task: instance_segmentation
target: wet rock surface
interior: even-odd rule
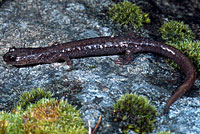
[[[154,132],[166,130],[182,134],[188,134],[192,133],[196,134],[200,133],[200,91],[199,80],[197,80],[193,89],[173,104],[168,115],[163,115],[163,109],[168,99],[175,90],[184,80],[184,75],[178,71],[167,65],[164,58],[154,54],[147,53],[139,54],[135,54],[131,64],[122,66],[114,63],[114,60],[119,56],[111,56],[91,57],[73,60],[74,64],[71,68],[65,63],[56,63],[41,65],[30,67],[17,68],[6,64],[3,60],[2,56],[7,52],[10,47],[40,47],[49,46],[55,42],[62,43],[82,39],[101,36],[122,35],[127,34],[120,30],[120,26],[114,26],[109,19],[105,11],[114,3],[109,0],[94,0],[90,1],[76,0],[61,0],[57,1],[51,0],[17,0],[13,1],[6,1],[1,5],[0,12],[0,74],[0,110],[9,110],[13,108],[23,92],[39,87],[54,93],[56,98],[65,99],[79,109],[86,124],[89,119],[93,128],[96,124],[100,115],[103,117],[97,133],[106,134],[114,133],[119,134],[121,131],[117,123],[113,122],[111,116],[112,106],[121,95],[128,93],[135,92],[148,98],[156,108],[159,113],[157,127]],[[144,36],[149,37],[149,35]]]

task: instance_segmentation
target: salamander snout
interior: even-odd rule
[[[7,53],[7,54],[4,55],[3,58],[6,63],[15,62],[17,58],[17,56],[12,54]]]
[[[6,53],[3,57],[4,61],[8,64],[12,64],[12,65],[16,64],[17,61],[18,63],[19,57],[17,55],[18,52],[20,55],[20,52],[16,51],[16,48],[14,47],[12,48],[11,49],[10,47],[9,52]]]
[[[30,48],[17,48],[13,47],[11,48],[10,48],[8,52],[3,56],[3,58],[6,63],[6,64],[10,64],[14,66],[19,67],[31,65],[36,64],[38,63],[41,57],[40,56],[42,55],[40,51],[37,51],[40,49]]]
[[[8,61],[12,62],[16,61],[17,57],[18,56],[7,54],[6,53],[3,57],[3,58],[5,62],[10,62]]]
[[[4,61],[7,62],[12,61],[10,62],[15,61],[16,61],[16,58],[17,56],[11,53],[13,52],[17,49],[15,47],[11,47],[13,48],[10,48],[8,53],[6,53],[3,57]]]

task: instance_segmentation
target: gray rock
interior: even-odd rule
[[[0,7],[0,56],[0,110],[8,110],[14,107],[20,96],[24,91],[28,91],[33,88],[40,87],[53,93],[58,98],[66,99],[71,103],[77,106],[81,111],[84,122],[87,123],[89,119],[93,128],[96,124],[100,115],[103,117],[97,133],[106,134],[118,134],[122,132],[118,127],[117,123],[113,122],[111,116],[112,106],[119,97],[126,93],[135,92],[141,95],[148,97],[159,112],[157,127],[154,132],[166,130],[182,134],[196,134],[200,133],[200,90],[192,90],[177,101],[172,106],[169,115],[163,115],[163,109],[168,99],[175,90],[183,81],[184,76],[165,63],[165,59],[153,54],[136,54],[131,64],[122,66],[114,64],[114,60],[119,56],[111,56],[91,57],[72,60],[75,62],[72,69],[64,63],[55,63],[35,66],[31,67],[17,68],[6,64],[3,60],[2,56],[7,52],[10,47],[35,47],[48,46],[56,42],[62,43],[81,39],[100,36],[120,35],[124,32],[113,31],[113,26],[102,11],[109,8],[111,4],[111,0],[57,0],[17,0],[13,1],[7,1]],[[199,89],[199,82],[197,79],[195,89]]]

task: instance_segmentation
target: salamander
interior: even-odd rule
[[[124,54],[124,58],[120,58],[115,62],[118,64],[127,64],[131,62],[134,53],[145,52],[149,52],[158,54],[167,57],[171,59],[180,66],[181,70],[185,73],[185,80],[183,84],[179,86],[175,93],[171,96],[166,104],[165,108],[164,108],[167,113],[171,105],[187,91],[192,87],[196,79],[196,72],[194,67],[188,58],[184,55],[178,50],[171,46],[162,43],[141,38],[137,38],[123,37],[117,36],[115,37],[99,37],[74,41],[66,43],[58,44],[60,43],[55,43],[52,45],[47,47],[31,48],[10,48],[8,52],[3,56],[4,61],[8,64],[19,67],[30,65],[44,64],[48,64],[60,61],[65,61],[67,64],[72,65],[72,60],[70,59],[78,58],[94,56],[117,55]]]

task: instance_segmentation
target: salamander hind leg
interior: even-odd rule
[[[72,66],[73,65],[73,61],[68,57],[67,57],[64,59],[67,65]]]
[[[132,51],[128,49],[128,50],[125,51],[125,54],[123,58],[121,57],[120,57],[116,60],[115,61],[116,65],[117,64],[123,65],[128,64],[132,61],[133,53]]]
[[[67,65],[72,66],[73,65],[73,61],[67,56],[64,56],[63,59],[66,63]]]
[[[67,55],[63,54],[59,54],[58,56],[57,54],[57,60],[60,61],[65,61],[67,65],[72,66],[73,62],[72,61]]]

